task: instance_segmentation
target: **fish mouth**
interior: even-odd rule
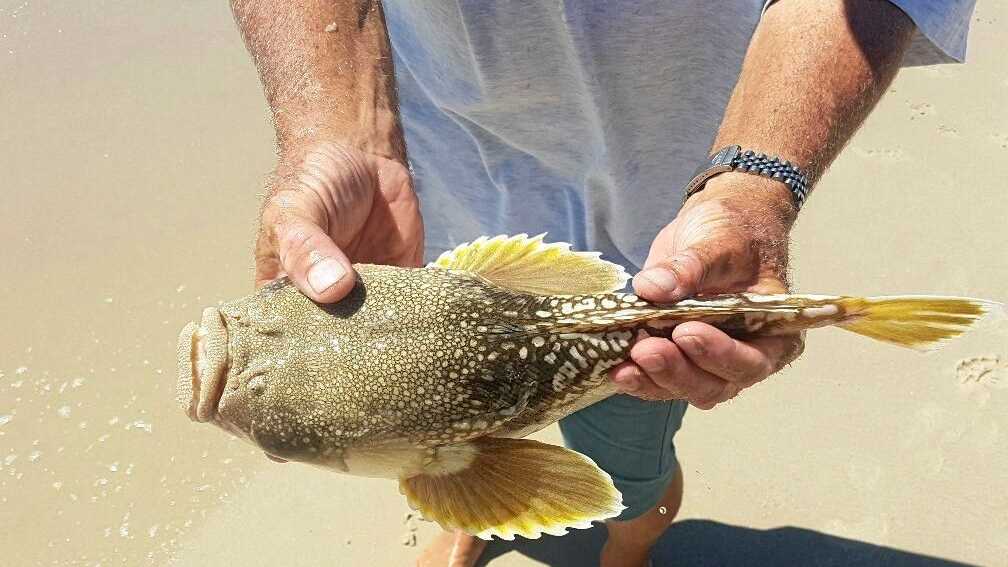
[[[228,334],[220,311],[216,308],[208,308],[203,311],[200,323],[190,322],[182,330],[179,337],[177,350],[178,372],[177,399],[192,421],[203,422],[212,421],[217,415],[217,408],[224,390],[228,360]]]

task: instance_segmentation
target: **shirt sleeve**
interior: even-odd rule
[[[907,14],[915,23],[917,31],[905,58],[904,65],[915,65],[955,61],[963,62],[965,58],[968,32],[976,0],[888,0]]]
[[[888,0],[909,16],[917,28],[903,61],[903,66],[910,66],[956,62],[963,62],[965,58],[968,32],[976,0]],[[764,11],[772,4],[777,0],[766,0],[763,7]]]

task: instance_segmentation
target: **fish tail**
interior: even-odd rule
[[[880,297],[845,297],[835,300],[844,316],[834,324],[846,330],[881,341],[918,350],[927,351],[938,347],[945,341],[963,334],[985,315],[1001,305],[993,302],[968,298],[932,296],[884,296]]]
[[[571,316],[581,319],[559,319],[551,324],[561,332],[591,332],[625,328],[641,328],[653,336],[671,336],[674,327],[688,321],[704,321],[736,336],[789,334],[817,327],[834,326],[884,342],[924,351],[939,347],[943,341],[962,335],[989,312],[1005,309],[1001,304],[979,299],[938,296],[892,296],[860,297],[788,294],[767,295],[743,293],[697,297],[672,304],[651,304],[641,301],[635,296],[615,294],[610,301],[619,305],[606,311],[584,310]]]

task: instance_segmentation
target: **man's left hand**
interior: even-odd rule
[[[676,218],[659,233],[652,245],[643,270],[633,280],[638,296],[653,302],[670,303],[698,294],[745,292],[769,294],[787,292],[786,278],[788,234],[796,213],[789,191],[779,182],[743,173],[729,172],[710,179],[705,188],[687,201]],[[631,350],[631,360],[612,369],[610,376],[620,391],[646,399],[685,399],[698,408],[709,409],[736,396],[741,390],[763,380],[797,358],[805,347],[803,334],[737,340],[711,325],[699,322],[686,322],[675,327],[671,339],[649,337],[637,342]]]

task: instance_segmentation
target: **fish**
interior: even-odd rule
[[[448,251],[422,269],[356,263],[357,282],[348,296],[333,304],[316,304],[283,277],[250,295],[203,310],[200,321],[187,323],[178,339],[178,402],[193,421],[212,424],[261,448],[270,459],[305,463],[345,474],[394,479],[411,507],[448,530],[461,530],[484,539],[558,535],[618,516],[624,507],[611,478],[588,457],[573,450],[523,438],[549,424],[616,393],[606,371],[628,359],[633,340],[641,334],[668,337],[675,325],[691,320],[709,323],[736,337],[781,335],[829,325],[903,347],[927,351],[964,332],[999,304],[971,298],[926,296],[855,297],[851,296],[740,293],[699,296],[670,304],[655,304],[623,291],[630,277],[624,268],[592,252],[573,251],[570,245],[523,234],[482,237]]]

